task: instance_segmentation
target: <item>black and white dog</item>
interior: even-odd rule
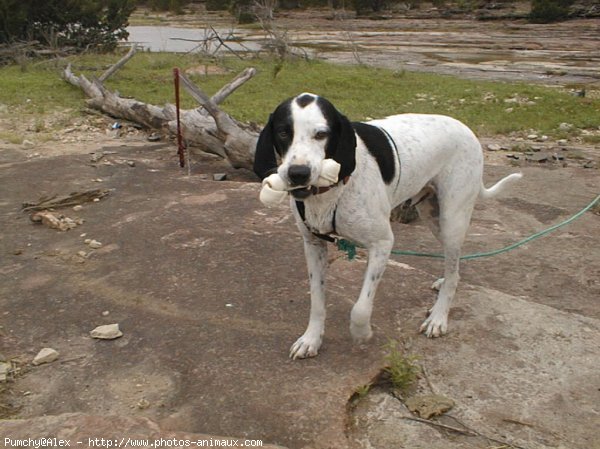
[[[368,263],[360,295],[351,312],[350,333],[357,342],[364,342],[372,336],[370,320],[377,286],[384,272],[394,241],[390,223],[390,212],[397,206],[407,201],[417,206],[421,216],[429,221],[433,232],[443,245],[445,260],[444,278],[440,281],[438,298],[420,329],[429,337],[437,337],[446,333],[449,308],[459,282],[459,257],[476,199],[494,196],[509,180],[520,178],[521,174],[510,174],[488,190],[482,184],[483,156],[480,143],[471,130],[457,120],[441,115],[404,114],[364,123],[352,123],[324,98],[305,92],[280,104],[271,115],[258,140],[253,168],[261,180],[275,173],[290,186],[291,206],[299,229],[303,236],[310,283],[311,303],[310,318],[306,332],[291,346],[290,357],[295,359],[316,356],[321,345],[325,321],[325,276],[327,264],[327,236],[340,236],[368,249]],[[340,166],[337,183],[329,187],[316,187],[324,159],[334,159]]]

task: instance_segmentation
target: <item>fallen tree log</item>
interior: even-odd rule
[[[255,148],[259,130],[251,125],[240,123],[219,108],[219,104],[255,75],[255,69],[247,68],[212,97],[207,95],[182,74],[179,75],[183,85],[200,104],[199,108],[180,111],[183,135],[188,147],[196,148],[200,151],[216,154],[226,159],[235,168],[252,169]],[[116,92],[112,92],[105,87],[103,83],[133,57],[137,50],[134,45],[127,54],[107,70],[97,79],[90,80],[82,74],[76,76],[73,72],[70,63],[63,72],[64,79],[74,86],[80,88],[88,98],[86,102],[88,106],[116,118],[125,119],[151,129],[165,130],[175,134],[177,129],[175,104],[167,104],[161,107],[133,99],[123,98]]]

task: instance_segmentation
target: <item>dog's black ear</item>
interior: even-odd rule
[[[354,171],[356,163],[355,159],[356,145],[357,143],[354,129],[347,117],[339,113],[339,130],[338,139],[333,158],[335,160],[341,165],[340,171],[338,179],[341,180],[350,175]]]
[[[277,171],[277,164],[273,136],[273,114],[271,114],[268,122],[260,134],[257,144],[255,154],[253,168],[255,173],[259,176],[261,180],[274,173]]]

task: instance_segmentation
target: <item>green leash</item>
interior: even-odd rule
[[[566,220],[534,234],[524,239],[503,248],[486,252],[477,253],[461,256],[460,260],[468,260],[492,256],[507,252],[521,246],[545,235],[576,220],[600,201],[600,195],[598,195],[591,203],[571,217]],[[346,252],[349,260],[353,260],[356,256],[356,251],[357,245],[344,239],[337,239],[336,244],[338,249]],[[391,253],[395,255],[435,258],[444,258],[444,254],[428,253],[424,253],[406,250],[392,250]]]

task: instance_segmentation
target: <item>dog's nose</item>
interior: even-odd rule
[[[288,169],[288,177],[292,185],[296,185],[297,186],[306,184],[310,177],[311,171],[309,166],[305,165],[291,165]]]

